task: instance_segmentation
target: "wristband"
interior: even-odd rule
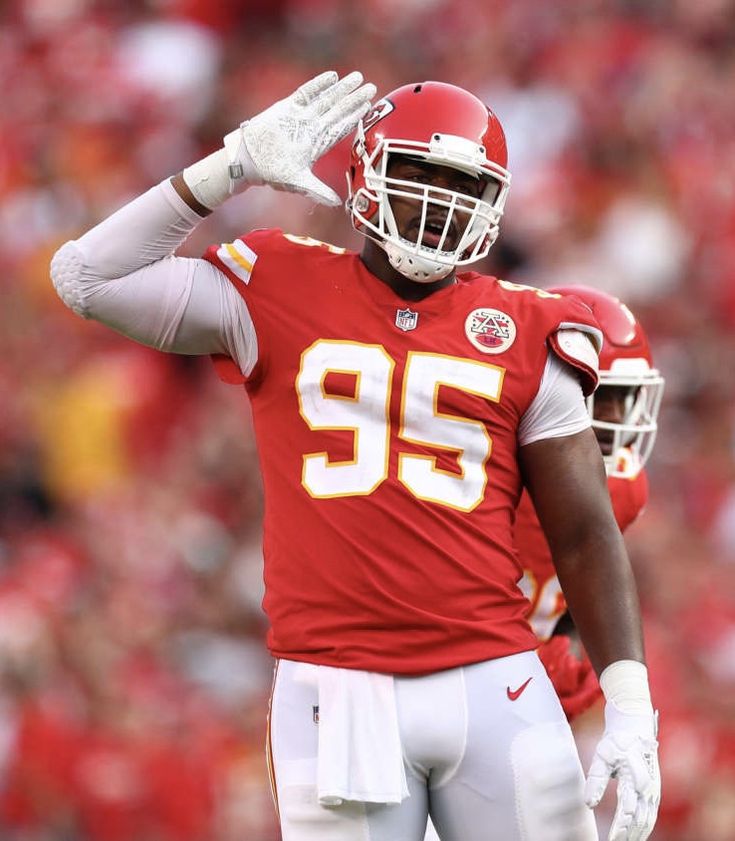
[[[632,660],[620,660],[611,664],[604,669],[599,678],[600,686],[607,702],[611,704],[620,712],[637,715],[651,715],[653,710],[648,681],[648,674],[646,666],[642,663]]]
[[[224,202],[231,194],[230,188],[231,184],[228,165],[227,151],[223,148],[220,149],[199,161],[184,169],[182,175],[193,196],[204,206],[212,210]]]
[[[230,178],[227,161],[227,153],[223,148],[187,167],[182,174],[187,186],[197,201],[212,211],[230,196]]]
[[[182,175],[193,196],[204,206],[212,210],[224,202],[229,196],[242,191],[248,187],[264,183],[253,163],[242,137],[242,126],[225,136],[223,147],[199,161],[184,169]]]

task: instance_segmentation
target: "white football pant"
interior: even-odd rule
[[[584,777],[571,731],[548,676],[535,651],[522,653],[419,677],[395,677],[395,687],[400,736],[410,796],[397,805],[345,802],[338,806],[320,806],[317,796],[318,697],[315,682],[294,681],[294,670],[305,665],[281,660],[278,665],[271,705],[269,746],[283,841],[423,841],[429,814],[442,841],[598,841],[593,813],[583,803]]]

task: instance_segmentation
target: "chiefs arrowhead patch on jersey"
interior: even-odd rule
[[[512,318],[502,311],[491,308],[479,308],[470,312],[465,321],[465,331],[467,337],[474,347],[483,353],[490,354],[499,354],[509,349],[514,343],[516,336],[516,327]]]

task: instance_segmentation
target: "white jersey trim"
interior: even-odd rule
[[[246,285],[249,284],[251,275],[255,264],[257,260],[257,255],[243,240],[238,238],[231,243],[223,243],[216,252],[217,256],[228,269],[239,279],[243,281]]]

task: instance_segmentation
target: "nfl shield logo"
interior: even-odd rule
[[[397,309],[395,323],[398,328],[403,331],[409,331],[416,328],[418,319],[418,313],[414,312],[409,309]]]

